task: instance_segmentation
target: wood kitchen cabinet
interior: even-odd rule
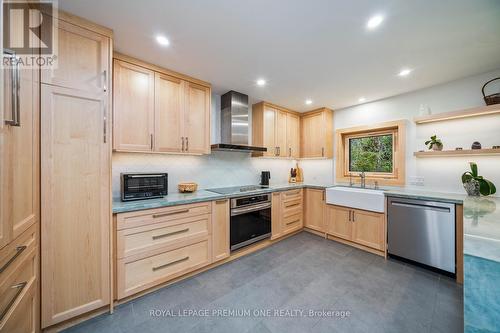
[[[298,113],[266,102],[262,102],[253,105],[252,112],[252,125],[253,145],[267,147],[267,152],[261,153],[257,153],[253,156],[277,157],[288,158],[295,158],[299,157],[300,122]]]
[[[300,144],[300,156],[303,158],[333,158],[333,111],[326,108],[322,108],[320,109],[314,110],[301,115]]]
[[[302,229],[303,225],[303,189],[298,189],[296,190],[292,190],[281,192],[274,192],[272,195],[272,207],[271,211],[272,217],[272,231],[271,239],[273,240]]]
[[[2,98],[0,102],[0,332],[36,333],[40,331],[39,303],[40,299],[39,255],[40,203],[40,76],[38,68],[26,68],[22,65],[9,67],[5,66],[0,72],[2,78],[0,87]],[[10,27],[10,34],[22,36],[23,25],[16,24]],[[32,28],[34,33],[30,34],[29,46],[36,47],[38,42],[37,31]],[[9,11],[15,4],[3,1],[4,11]],[[17,57],[5,48],[2,57]],[[31,56],[38,57],[38,51],[33,47]]]
[[[326,208],[325,197],[325,190],[319,189],[314,189],[308,188],[304,190],[304,227],[320,232],[326,232],[325,223],[325,212]]]
[[[230,253],[230,202],[228,198],[223,200],[212,201],[212,218],[213,260],[215,262],[229,257]]]
[[[114,134],[113,149],[117,151],[132,152],[149,152],[191,154],[210,154],[210,112],[211,90],[208,83],[151,65],[127,56],[115,53],[114,66],[114,88],[113,97],[114,103],[113,112],[114,120],[113,124]]]
[[[385,235],[386,229],[385,214],[338,206],[328,204],[326,207],[326,227],[327,233],[335,238],[346,241],[349,244],[364,249],[368,249],[380,255],[385,255],[386,243]]]
[[[113,121],[113,142],[115,150],[124,151],[128,151],[147,152],[153,150],[153,137],[155,120],[154,107],[155,103],[154,99],[155,95],[155,77],[154,72],[145,68],[126,62],[114,60],[113,65],[113,100],[114,110],[120,110],[119,116],[115,113]]]
[[[286,121],[287,127],[287,146],[288,148],[286,152],[288,157],[295,158],[300,158],[300,118],[297,114],[287,113],[287,117]]]
[[[59,19],[55,19],[55,26],[59,28],[59,62],[62,66],[41,84],[41,224],[42,328],[48,327],[110,304],[110,277],[111,173],[110,102],[109,75],[111,64],[112,32],[104,28],[95,30],[96,25],[60,13]],[[82,43],[88,47],[78,48],[76,54],[73,46]],[[63,32],[70,25],[72,34]]]

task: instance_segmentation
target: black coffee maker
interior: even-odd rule
[[[261,181],[260,185],[267,186],[269,185],[269,179],[271,178],[270,171],[262,171],[261,176]]]

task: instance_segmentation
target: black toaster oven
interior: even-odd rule
[[[121,173],[121,197],[122,201],[143,200],[143,199],[160,198],[168,194],[168,173]]]

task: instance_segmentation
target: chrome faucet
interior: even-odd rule
[[[365,188],[366,186],[366,177],[365,172],[361,172],[359,176],[360,176],[361,180],[361,188]]]
[[[350,183],[349,184],[351,188],[354,184],[352,177],[352,173],[349,173],[349,179]]]

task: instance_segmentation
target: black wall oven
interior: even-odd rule
[[[258,195],[241,197],[231,199],[230,237],[230,249],[233,251],[271,236],[271,194]]]

